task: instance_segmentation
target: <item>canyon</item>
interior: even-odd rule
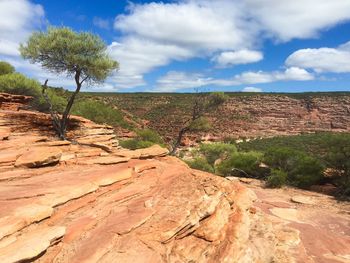
[[[251,139],[287,135],[294,135],[304,133],[310,133],[326,131],[335,132],[350,132],[350,93],[345,93],[269,94],[258,94],[228,93],[229,99],[215,111],[207,114],[212,124],[212,128],[209,132],[188,134],[187,138],[193,142],[207,140],[220,141],[226,138],[237,139]],[[93,95],[92,97],[97,98],[126,112],[131,116],[137,117],[141,127],[146,127],[156,130],[168,141],[172,140],[180,129],[183,122],[190,117],[193,97],[199,95],[193,94],[158,94],[136,93],[134,94],[112,94],[108,96]]]
[[[350,206],[348,202],[338,202],[330,196],[291,188],[267,189],[257,180],[231,177],[225,178],[191,169],[183,162],[175,157],[168,156],[168,150],[157,145],[133,151],[121,148],[112,127],[95,123],[80,117],[72,116],[68,134],[69,141],[59,141],[53,132],[49,115],[31,110],[26,106],[31,97],[0,94],[0,262],[6,263],[19,262],[201,262],[281,262],[327,263],[350,262]],[[342,123],[344,117],[340,114],[335,116],[328,112],[326,117],[334,123]],[[350,127],[334,126],[344,131]]]

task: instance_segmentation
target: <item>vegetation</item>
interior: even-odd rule
[[[112,108],[112,107],[101,102],[92,100],[78,100],[75,104],[72,109],[72,114],[84,117],[93,121],[97,123],[123,127],[124,128],[130,128],[130,125],[125,121],[121,112]]]
[[[158,145],[164,146],[164,142],[162,138],[154,131],[149,129],[145,129],[143,130],[137,130],[136,133],[137,134],[136,138],[122,141],[120,141],[120,145],[125,148],[133,150],[142,148],[146,148],[151,146],[155,144],[160,144]]]
[[[186,161],[187,164],[193,169],[201,170],[207,172],[214,173],[214,169],[212,165],[208,163],[207,159],[202,157],[196,157],[195,159],[190,161]]]
[[[50,106],[44,98],[42,92],[42,88],[39,82],[29,78],[20,73],[14,72],[0,75],[0,92],[21,95],[32,96],[33,98],[30,106],[34,109],[43,112],[49,112]],[[100,124],[106,124],[114,126],[119,126],[128,129],[133,129],[124,119],[123,115],[119,110],[112,108],[112,107],[101,102],[90,99],[79,100],[79,98],[72,108],[72,114],[84,117]],[[49,98],[53,110],[59,112],[63,112],[67,104],[67,98],[70,98],[71,93],[63,89],[53,88],[47,88],[46,94]],[[13,68],[10,64],[0,62],[0,66],[3,64]]]
[[[306,134],[294,136],[288,136],[263,139],[240,143],[236,145],[232,144],[232,140],[227,139],[230,143],[201,144],[197,151],[193,151],[193,161],[186,161],[192,168],[214,172],[222,176],[238,176],[258,178],[266,180],[266,186],[274,188],[286,185],[307,189],[314,185],[318,185],[326,183],[331,183],[337,187],[337,197],[344,199],[350,199],[350,134],[342,133],[318,133],[314,134]]]
[[[179,131],[177,138],[174,143],[172,149],[171,154],[175,154],[176,150],[180,145],[182,139],[185,134],[190,131],[206,131],[210,129],[210,124],[207,118],[205,118],[205,114],[218,108],[222,104],[223,104],[228,97],[222,92],[215,92],[210,94],[206,93],[197,93],[197,96],[193,97],[193,101],[191,104],[191,116],[183,122]]]
[[[271,188],[279,188],[287,184],[287,173],[282,170],[278,169],[272,169],[270,174],[267,178],[266,185]]]
[[[15,68],[10,64],[4,61],[0,61],[0,75],[10,74],[15,72]]]
[[[229,159],[222,161],[217,167],[217,171],[219,175],[226,176],[234,176],[253,177],[260,178],[263,171],[259,166],[261,162],[262,158],[262,154],[259,152],[250,151],[252,152],[238,152],[231,155]]]
[[[76,86],[76,90],[72,93],[64,110],[61,117],[53,108],[49,97],[46,92],[48,79],[43,86],[43,95],[50,106],[50,111],[54,127],[58,135],[61,139],[65,139],[65,135],[71,109],[74,103],[76,97],[84,83],[90,84],[103,82],[112,71],[118,69],[118,63],[110,59],[106,51],[106,45],[98,36],[85,32],[77,33],[66,27],[60,28],[50,27],[47,32],[34,32],[29,39],[26,44],[21,44],[20,49],[21,55],[32,63],[37,63],[51,72],[58,74],[65,74],[66,76],[74,78]]]
[[[310,156],[303,152],[297,151],[286,147],[282,148],[278,148],[274,147],[267,150],[264,156],[264,161],[269,167],[283,171],[287,174],[287,179],[286,183],[298,187],[303,188],[307,188],[313,185],[322,183],[323,177],[324,166],[319,160],[314,157]]]
[[[201,144],[199,148],[199,152],[204,156],[210,165],[214,167],[215,161],[220,160],[218,159],[224,160],[228,158],[230,156],[237,152],[237,149],[235,145],[224,143],[212,143],[210,144]]]

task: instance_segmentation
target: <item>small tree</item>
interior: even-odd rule
[[[227,97],[223,92],[216,92],[212,93],[197,93],[195,97],[194,97],[192,109],[191,117],[186,120],[183,124],[173,145],[171,153],[173,155],[175,154],[178,147],[179,147],[183,137],[187,132],[194,131],[205,131],[210,129],[210,124],[208,120],[205,116],[205,114],[218,108],[222,104],[226,101]]]
[[[66,27],[60,28],[50,27],[47,32],[34,32],[29,39],[26,44],[21,44],[20,49],[21,55],[32,63],[37,63],[50,72],[57,74],[65,74],[66,76],[74,78],[76,89],[70,97],[63,113],[59,115],[55,112],[49,99],[46,93],[48,79],[45,81],[42,92],[45,98],[50,105],[50,111],[54,127],[59,137],[64,140],[71,109],[77,94],[79,93],[83,83],[91,84],[102,83],[114,70],[118,69],[118,63],[110,58],[106,51],[106,46],[100,37],[87,32],[82,32],[78,33]]]

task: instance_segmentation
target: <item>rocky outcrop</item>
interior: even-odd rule
[[[27,104],[32,100],[32,97],[28,96],[20,95],[16,95],[5,93],[0,93],[0,108],[3,109],[10,110],[14,110],[14,111],[18,110],[22,107],[23,107]]]
[[[303,133],[311,133],[319,131],[350,132],[350,93],[332,93],[288,94],[284,95],[266,94],[247,95],[243,93],[233,95],[217,110],[208,114],[214,126],[210,133],[194,133],[188,135],[188,139],[183,141],[183,145],[189,145],[197,140],[221,140],[226,137],[230,137],[234,139],[268,137],[279,135],[293,135]],[[129,111],[134,115],[147,121],[147,126],[158,131],[171,141],[181,128],[181,124],[191,116],[191,98],[192,94],[117,94],[109,97],[103,96],[101,99],[121,109]]]
[[[266,197],[257,190],[259,198],[249,189],[234,181],[191,169],[184,163],[176,158],[167,156],[167,150],[157,146],[135,151],[131,151],[118,147],[108,128],[77,117],[68,134],[73,142],[57,141],[45,125],[49,125],[48,116],[37,112],[0,110],[0,200],[0,263],[19,262],[183,262],[289,262],[342,262],[335,260],[342,257],[346,260],[348,250],[342,245],[338,245],[339,250],[327,250],[324,254],[334,261],[313,261],[314,251],[301,242],[303,235],[312,232],[312,225],[298,227],[305,221],[297,212],[289,211],[286,216],[276,200],[271,203],[275,210],[266,207]],[[337,241],[348,241],[341,236]],[[326,237],[323,238],[322,244],[326,244]],[[86,139],[79,143],[77,139]]]
[[[293,260],[297,262],[318,263],[339,263],[350,262],[350,202],[338,202],[333,197],[326,195],[287,187],[280,189],[267,189],[263,187],[263,183],[255,179],[243,180],[240,178],[231,178],[232,180],[243,182],[245,186],[254,191],[257,195],[257,199],[254,205],[257,207],[276,224],[283,221],[284,227],[280,237],[291,245],[295,245],[295,251],[293,255]],[[285,231],[287,227],[291,231]],[[286,262],[293,262],[291,260]]]

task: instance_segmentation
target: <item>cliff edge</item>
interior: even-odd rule
[[[167,150],[158,146],[132,151],[120,148],[111,127],[96,124],[83,118],[73,117],[68,135],[72,141],[57,141],[50,129],[50,118],[47,114],[24,110],[7,105],[12,101],[7,94],[0,108],[0,262],[151,262],[341,262],[347,262],[349,254],[348,239],[349,230],[345,223],[341,230],[346,232],[337,236],[341,251],[335,250],[326,258],[321,255],[321,259],[334,261],[313,261],[315,249],[309,251],[299,234],[304,230],[291,226],[290,222],[302,224],[302,220],[295,222],[294,212],[287,218],[278,211],[269,210],[265,193],[257,190],[259,198],[267,202],[259,202],[254,192],[238,182],[191,169],[184,163],[176,158],[167,156]],[[284,203],[270,202],[275,208]],[[312,232],[311,225],[307,225],[306,230]]]

